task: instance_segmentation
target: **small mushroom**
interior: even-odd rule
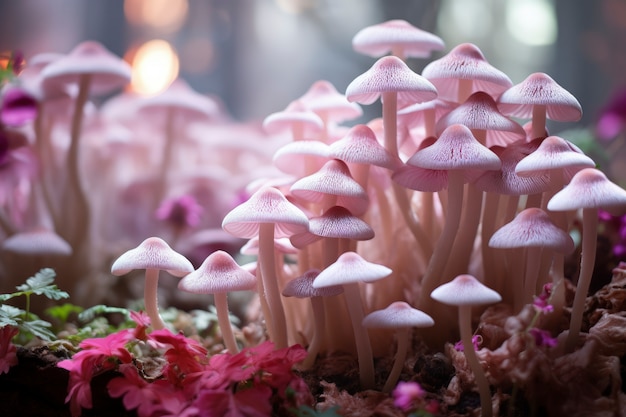
[[[184,291],[197,294],[213,294],[217,314],[218,324],[220,328],[225,346],[231,354],[237,354],[239,350],[229,321],[227,292],[250,290],[256,286],[257,280],[255,276],[238,265],[228,253],[218,250],[207,257],[198,269],[182,278],[177,287]]]
[[[475,377],[481,399],[481,417],[491,417],[493,413],[489,384],[472,344],[471,315],[471,307],[499,302],[501,298],[499,294],[481,283],[474,276],[463,274],[458,276],[451,281],[438,287],[430,294],[433,299],[448,305],[458,306],[458,314],[460,333],[466,359]]]
[[[434,320],[427,314],[410,306],[408,303],[399,301],[391,304],[385,309],[375,311],[365,316],[362,322],[363,326],[369,328],[379,328],[396,329],[397,350],[392,368],[382,391],[388,394],[397,382],[404,365],[409,346],[410,329],[413,327],[429,327],[434,325]]]
[[[143,241],[139,246],[124,253],[113,264],[111,270],[112,274],[118,276],[124,275],[135,269],[145,269],[145,277],[144,300],[146,312],[150,318],[153,329],[157,330],[163,329],[165,325],[159,314],[157,293],[159,274],[159,270],[165,270],[172,275],[179,277],[186,275],[194,271],[193,264],[182,255],[173,250],[165,241],[157,237],[150,237]]]

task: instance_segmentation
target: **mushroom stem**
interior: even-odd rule
[[[395,198],[401,213],[406,223],[417,242],[422,249],[423,254],[427,259],[432,253],[432,246],[428,237],[416,218],[411,208],[410,202],[407,194],[407,190],[398,184],[392,181],[392,186]],[[384,140],[385,147],[393,156],[398,157],[397,130],[397,92],[384,92],[382,95],[382,100]]]
[[[583,218],[582,255],[580,269],[575,296],[572,309],[569,332],[565,342],[565,352],[571,353],[575,348],[581,328],[585,302],[592,277],[596,254],[597,240],[598,212],[598,208],[583,208],[582,212]]]
[[[307,355],[301,366],[302,370],[307,370],[314,364],[323,342],[325,331],[325,315],[323,298],[318,297],[311,297],[310,302],[312,307],[314,322],[314,334],[312,340],[307,349]]]
[[[274,223],[261,223],[259,229],[259,262],[262,273],[262,280],[268,305],[271,313],[270,319],[272,323],[272,327],[274,334],[272,335],[275,346],[279,349],[287,347],[287,343],[286,320],[279,290],[274,254]]]
[[[165,324],[160,316],[158,309],[158,287],[159,271],[158,269],[148,268],[145,273],[144,302],[146,312],[150,318],[153,330],[159,330],[165,328]]]
[[[409,345],[410,328],[404,328],[398,329],[396,333],[397,347],[394,363],[383,388],[383,393],[389,393],[395,386],[399,378],[404,365]]]
[[[162,151],[160,168],[155,193],[155,202],[154,207],[158,207],[165,195],[167,187],[168,172],[170,171],[173,158],[174,133],[176,111],[173,107],[169,107],[167,110],[165,125],[165,143]]]
[[[462,304],[459,308],[459,319],[460,333],[466,359],[470,368],[473,372],[480,395],[481,409],[481,417],[491,417],[493,413],[489,384],[475,351],[472,342],[471,319],[471,306]]]
[[[216,309],[218,324],[220,328],[224,344],[230,354],[235,354],[239,352],[239,350],[234,336],[229,318],[228,309],[227,292],[214,294],[214,301]]]
[[[532,118],[531,139],[539,138],[545,137],[546,115],[546,105],[533,105]]]
[[[352,323],[354,337],[356,345],[359,370],[361,387],[364,389],[373,389],[375,380],[374,375],[373,355],[369,337],[366,329],[362,325],[364,314],[359,286],[356,282],[351,284],[344,284],[344,295],[349,313]]]
[[[70,134],[71,139],[67,155],[68,177],[69,182],[67,191],[72,198],[64,199],[70,203],[67,207],[74,207],[74,210],[65,210],[71,217],[70,224],[73,224],[73,233],[69,236],[65,236],[70,244],[75,250],[85,240],[89,233],[89,226],[90,220],[88,204],[80,178],[79,147],[84,109],[88,96],[91,79],[91,74],[84,74],[80,76],[79,85],[79,90],[76,99]]]

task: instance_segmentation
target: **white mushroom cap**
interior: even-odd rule
[[[313,288],[320,288],[330,286],[356,283],[361,282],[373,282],[386,277],[392,273],[391,269],[383,265],[372,263],[365,260],[355,252],[346,252],[339,257],[336,262],[330,265],[326,268],[318,275],[313,284]]]
[[[227,252],[219,250],[208,256],[198,269],[188,274],[179,281],[178,288],[185,291],[197,294],[210,294],[225,293],[236,291],[252,290],[256,286],[257,280],[256,276],[239,266]]]
[[[468,274],[463,274],[458,276],[450,282],[442,285],[433,290],[431,294],[432,298],[444,304],[459,306],[474,306],[495,303],[501,301],[501,296],[495,291],[485,286],[474,277]]]
[[[126,274],[135,269],[152,269],[165,270],[174,276],[181,277],[193,271],[194,271],[193,264],[182,255],[172,249],[163,239],[156,237],[150,237],[145,240],[136,248],[130,250],[121,255],[113,264],[111,270],[112,274],[118,276]]]
[[[18,233],[11,236],[4,240],[2,244],[2,250],[25,255],[53,255],[68,256],[72,254],[72,248],[66,241],[57,234],[52,231],[41,229],[34,230]]]
[[[339,295],[344,292],[343,287],[341,286],[332,286],[321,288],[314,288],[312,284],[321,271],[317,269],[311,269],[301,276],[293,279],[287,283],[282,293],[286,297],[306,298],[319,297],[327,297]]]
[[[384,309],[375,311],[369,314],[363,319],[362,323],[364,327],[373,328],[391,328],[396,329],[400,328],[421,327],[429,327],[434,325],[434,321],[432,317],[418,309],[413,308],[406,302],[399,301],[394,302]]]

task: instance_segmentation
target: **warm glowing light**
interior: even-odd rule
[[[553,44],[556,40],[557,34],[557,20],[554,6],[550,0],[510,0],[507,5],[506,14],[506,24],[509,31],[514,38],[522,43],[533,46],[540,46]]]
[[[136,51],[132,59],[132,73],[131,88],[138,93],[147,95],[156,94],[164,90],[177,78],[179,69],[179,61],[176,53],[169,43],[163,40],[152,40],[140,46]]]
[[[142,25],[149,26],[163,30],[174,31],[178,30],[184,22],[188,12],[188,0],[125,0],[124,5],[125,15],[129,22],[136,25]]]

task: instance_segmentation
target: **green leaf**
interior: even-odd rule
[[[19,326],[21,330],[24,330],[45,341],[51,341],[56,339],[56,335],[50,330],[51,324],[46,321],[38,319],[22,322],[20,326]]]
[[[63,305],[53,306],[45,310],[45,314],[58,320],[62,323],[67,323],[69,317],[72,313],[79,314],[84,310],[84,308],[70,303],[64,303]]]
[[[95,305],[83,311],[79,314],[78,318],[81,322],[85,323],[93,321],[98,315],[114,313],[119,313],[125,315],[127,318],[131,316],[127,309],[119,307],[112,307],[105,305]]]
[[[46,268],[41,270],[32,277],[28,278],[25,283],[16,287],[19,292],[24,295],[29,294],[43,295],[50,299],[57,300],[64,298],[69,298],[69,294],[67,292],[60,290],[54,282],[56,275],[55,271],[49,268]]]

